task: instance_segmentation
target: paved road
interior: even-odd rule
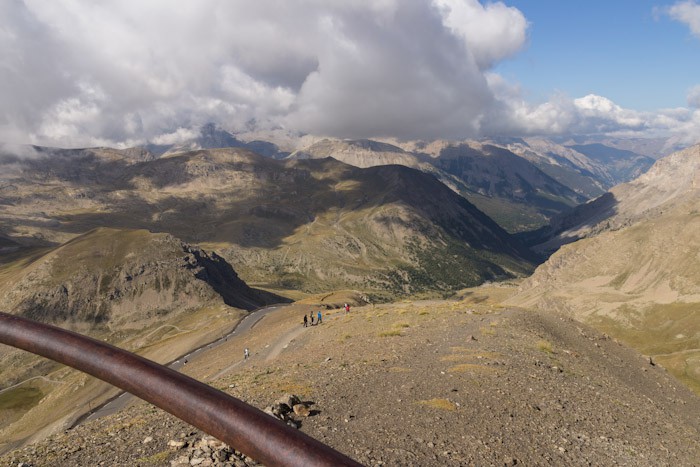
[[[273,305],[256,310],[246,316],[234,327],[232,331],[217,340],[193,350],[165,366],[177,370],[181,368],[186,362],[190,362],[201,356],[208,351],[223,344],[231,337],[240,335],[249,331],[257,324],[268,314],[281,308],[287,305]],[[120,394],[78,418],[71,427],[72,429],[86,421],[97,419],[117,412],[123,408],[133,400],[134,396],[127,392],[121,392]]]

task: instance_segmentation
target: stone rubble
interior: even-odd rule
[[[206,436],[188,443],[180,440],[169,440],[168,445],[171,449],[184,451],[178,457],[170,462],[170,467],[186,467],[190,466],[205,467],[240,467],[261,465],[249,457],[211,436]],[[289,393],[263,411],[284,422],[288,425],[298,429],[301,424],[293,416],[307,417],[311,414],[307,403],[303,403],[299,397]]]

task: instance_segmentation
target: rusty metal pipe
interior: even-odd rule
[[[252,458],[267,465],[276,466],[361,466],[357,462],[298,430],[291,427],[250,405],[225,393],[183,374],[127,351],[80,334],[20,317],[0,312],[0,342],[34,353],[78,369],[131,393],[155,405],[226,443]]]

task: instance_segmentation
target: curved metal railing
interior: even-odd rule
[[[80,334],[20,317],[0,312],[0,343],[16,347],[62,363],[89,374],[131,393],[153,404],[213,436],[252,458],[267,465],[275,466],[361,466],[357,462],[298,430],[291,427],[244,402],[181,373],[129,352]]]

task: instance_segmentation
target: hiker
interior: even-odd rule
[[[244,360],[247,360],[249,356],[249,350],[250,349],[246,348],[244,350]]]
[[[314,324],[314,320],[313,313],[311,310],[309,314],[311,325],[313,326]]]
[[[344,309],[345,307],[345,312],[348,313],[349,313],[350,309],[350,306],[346,303],[345,302]]]
[[[308,320],[306,314],[304,314],[303,321],[303,326],[306,327],[307,327],[308,323]]]
[[[319,310],[317,314],[317,320],[318,324],[321,324],[322,322],[322,314],[320,310]]]

